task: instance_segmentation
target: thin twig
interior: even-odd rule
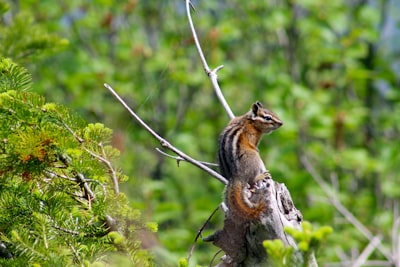
[[[194,10],[192,11],[196,11],[194,6],[191,2],[190,0],[189,1],[190,7]]]
[[[91,203],[94,198],[95,200],[95,195],[88,184],[86,180],[86,179],[83,174],[79,173],[76,176],[78,182],[82,184],[86,193],[89,205],[89,209],[91,209]]]
[[[190,11],[190,7],[194,7],[193,6],[190,2],[190,0],[186,0],[186,10],[190,28],[191,29],[194,41],[204,69],[207,75],[210,79],[216,94],[221,103],[230,119],[235,118],[234,114],[227,103],[223,95],[218,83],[218,78],[217,73],[222,67],[223,69],[223,65],[219,66],[211,71],[210,67],[208,65],[198,39],[196,31],[194,27],[193,21],[191,17]]]
[[[193,38],[197,49],[204,69],[207,75],[209,75],[211,71],[211,70],[208,65],[204,55],[202,51],[200,43],[198,39],[197,34],[195,30],[192,18],[191,19],[190,7],[193,6],[190,1],[191,0],[186,0],[186,10],[190,28],[192,32]]]
[[[56,225],[51,225],[53,228],[69,234],[77,236],[82,235],[82,233],[77,231],[75,231],[61,227],[60,227]]]
[[[170,150],[188,162],[194,165],[203,170],[209,174],[213,176],[223,183],[228,184],[228,180],[215,171],[196,160],[195,160],[178,149],[172,145],[166,140],[159,135],[140,118],[125,102],[114,90],[109,84],[103,84],[114,96],[130,114],[134,119],[154,137],[160,142],[161,146]]]
[[[179,167],[179,165],[180,161],[187,161],[181,157],[177,156],[174,156],[166,153],[160,149],[159,148],[155,148],[159,153],[165,156],[176,160]],[[210,166],[218,167],[218,164],[214,163],[207,162],[203,161],[197,161],[205,165]]]
[[[79,143],[83,143],[84,141],[84,139],[78,136],[64,121],[60,120],[60,121],[63,125],[74,137]]]
[[[354,226],[371,242],[374,238],[374,236],[355,216],[345,207],[341,204],[337,197],[332,191],[330,187],[316,171],[312,164],[310,163],[305,155],[300,156],[300,160],[305,168],[308,172],[323,190],[328,197],[329,202],[334,205],[335,208]],[[389,251],[379,243],[376,245],[378,249],[389,261],[394,262],[393,258]]]
[[[119,186],[117,177],[116,172],[112,166],[111,162],[107,160],[107,159],[103,157],[98,155],[95,153],[84,147],[83,148],[84,150],[97,159],[107,165],[107,166],[111,172],[111,179],[113,183],[114,187],[114,192],[115,194],[119,194]],[[104,148],[103,150],[102,144],[99,144],[99,145],[102,149],[103,155],[105,155]]]
[[[76,182],[77,182],[77,179],[75,178],[68,177],[67,175],[61,174],[48,170],[45,171],[46,177],[50,179],[54,177],[58,177],[69,181]]]
[[[103,155],[104,162],[108,167],[111,172],[111,174],[112,180],[114,184],[114,188],[115,194],[119,194],[119,185],[117,175],[117,173],[113,167],[110,161],[105,158],[106,157],[106,153],[104,149],[104,146],[101,142],[99,145],[102,151],[102,155]]]
[[[214,261],[218,255],[222,252],[224,251],[221,249],[216,252],[211,260],[210,265],[209,263],[209,267],[213,266]]]
[[[219,209],[219,205],[211,214],[198,231],[196,236],[194,240],[194,242],[191,248],[187,259],[188,262],[188,264],[193,253],[196,246],[196,244],[198,239],[201,235],[203,231],[207,225],[214,215]]]
[[[51,171],[47,170],[45,173],[48,178],[50,179],[54,177],[56,177],[70,181],[75,182],[75,183],[78,182],[78,179],[69,177],[67,175],[61,174]],[[84,178],[83,184],[84,183],[96,183],[100,185],[102,187],[104,196],[104,202],[107,198],[106,189],[105,185],[100,182],[97,180]],[[92,199],[96,198],[93,192],[90,194],[93,196]]]

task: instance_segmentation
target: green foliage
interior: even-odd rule
[[[14,264],[34,266],[87,266],[93,264],[120,262],[125,257],[126,266],[150,266],[149,256],[142,251],[136,234],[138,230],[146,228],[141,221],[140,213],[129,207],[126,198],[119,191],[119,182],[126,180],[126,176],[113,166],[113,162],[120,153],[109,145],[113,132],[99,123],[86,125],[84,121],[63,106],[52,103],[47,103],[43,97],[23,90],[29,89],[29,76],[25,69],[8,60],[3,59],[0,68],[0,72],[4,77],[0,97],[0,178],[0,208],[2,212],[0,216],[0,237],[16,259],[0,259],[0,265]],[[149,224],[154,232],[157,228],[154,223]]]
[[[181,258],[179,261],[179,265],[177,266],[182,267],[188,267],[188,262],[186,258]]]
[[[2,71],[0,74],[0,87],[2,92],[13,90],[27,90],[31,85],[31,78],[32,80],[30,73],[26,69],[19,66],[15,64],[9,59],[2,58],[0,62],[0,68]]]
[[[292,247],[284,245],[282,241],[278,239],[274,240],[265,240],[263,244],[268,254],[269,260],[272,266],[282,267],[303,266],[309,266],[311,253],[315,253],[320,247],[322,242],[327,242],[327,236],[333,232],[332,228],[328,226],[324,226],[314,230],[309,222],[305,221],[302,224],[302,229],[298,230],[290,227],[285,228],[285,232],[292,236],[298,245],[298,252]],[[303,259],[302,263],[297,262],[299,258]]]
[[[329,226],[324,226],[317,229],[313,231],[312,226],[309,222],[305,221],[302,224],[302,229],[298,230],[290,227],[285,228],[285,231],[289,234],[295,239],[299,246],[299,250],[305,253],[312,250],[317,250],[321,242],[325,240],[328,235],[332,233],[333,229]]]
[[[277,239],[275,240],[264,240],[263,244],[268,254],[269,259],[270,263],[274,266],[281,267],[287,267],[292,266],[294,265],[293,260],[294,247],[286,247],[281,240]]]
[[[69,42],[65,39],[61,39],[56,35],[50,34],[42,27],[34,23],[33,19],[29,13],[19,13],[7,27],[0,27],[0,39],[2,43],[0,47],[0,56],[7,58],[12,58],[17,61],[26,63],[33,59],[37,59],[47,54],[64,48]],[[5,12],[7,8],[3,2],[0,6],[0,14]]]
[[[0,4],[0,15],[2,15],[8,11],[10,7],[9,6],[6,2],[1,1]]]

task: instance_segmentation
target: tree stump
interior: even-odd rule
[[[278,239],[282,240],[285,246],[291,246],[297,251],[297,245],[295,241],[291,236],[284,232],[284,227],[288,226],[297,229],[301,229],[302,215],[300,211],[295,208],[289,192],[284,184],[275,182],[270,175],[263,181],[262,185],[256,188],[249,200],[256,204],[260,198],[264,198],[267,206],[260,218],[253,220],[248,220],[240,218],[229,211],[229,207],[224,209],[225,216],[223,228],[203,240],[208,241],[212,241],[214,245],[222,249],[225,253],[217,267],[223,267],[244,266],[242,267],[273,266],[268,260],[268,256],[265,249],[261,243],[265,240],[271,240]],[[318,266],[315,259],[314,254],[309,257],[307,265],[303,265],[305,260],[300,253],[295,253],[292,266],[303,266],[314,267]]]

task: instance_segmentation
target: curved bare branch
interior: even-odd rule
[[[222,67],[223,69],[223,65],[221,65],[216,68],[212,70],[210,68],[208,65],[198,39],[196,31],[193,22],[190,11],[190,7],[193,6],[190,1],[191,0],[186,0],[186,7],[187,15],[191,31],[192,31],[193,38],[204,69],[212,84],[215,92],[218,98],[225,110],[230,119],[234,118],[235,116],[226,101],[219,86],[217,73]]]
[[[175,159],[177,161],[178,167],[180,162],[181,161],[186,161],[186,160],[179,156],[175,156],[168,154],[160,149],[161,148],[155,148],[156,151],[160,153],[160,154],[169,158]],[[201,161],[197,161],[205,165],[210,166],[218,167],[218,164],[209,162]]]
[[[161,146],[170,150],[188,162],[203,170],[209,174],[213,176],[223,183],[228,184],[227,179],[222,176],[218,173],[210,168],[206,166],[202,163],[192,158],[178,149],[172,145],[166,140],[159,135],[139,117],[125,102],[114,90],[109,84],[103,84],[114,96],[130,114],[134,119],[154,137],[160,142]]]

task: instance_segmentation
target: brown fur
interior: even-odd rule
[[[262,107],[260,103],[256,102],[248,113],[233,119],[230,122],[220,135],[218,156],[220,168],[222,175],[230,181],[227,187],[226,194],[226,202],[231,211],[243,218],[255,219],[262,213],[266,205],[262,199],[257,203],[252,203],[251,199],[251,192],[250,188],[259,180],[265,178],[266,169],[259,154],[257,147],[263,134],[268,134],[282,125],[282,122],[276,114]]]

